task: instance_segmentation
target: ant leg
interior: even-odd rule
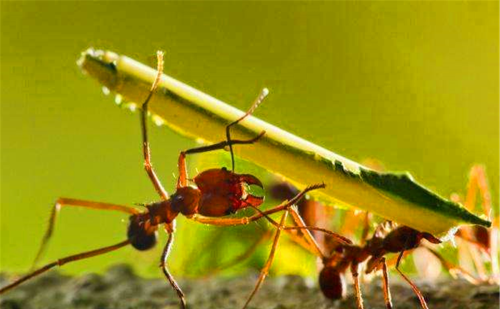
[[[49,220],[49,224],[47,229],[42,239],[42,243],[33,262],[31,269],[34,268],[45,251],[48,243],[53,233],[54,228],[56,219],[58,214],[62,207],[70,206],[75,207],[80,207],[103,210],[109,210],[118,211],[132,215],[135,215],[139,213],[136,209],[129,207],[114,204],[98,202],[67,198],[59,198],[55,203],[52,209],[51,214]]]
[[[305,239],[313,249],[316,255],[323,259],[325,258],[325,256],[316,240],[313,236],[310,231],[311,229],[306,226],[305,223],[300,215],[297,210],[293,207],[291,207],[291,215],[294,222],[297,226],[297,227],[301,229],[302,233],[302,234]],[[339,237],[343,238],[343,237],[335,233],[331,232],[336,239],[339,239]]]
[[[158,64],[157,65],[157,75],[155,80],[151,87],[149,94],[145,101],[142,105],[142,111],[140,116],[143,145],[144,167],[157,192],[161,197],[162,199],[167,200],[168,198],[168,194],[163,187],[153,168],[151,161],[151,154],[150,147],[148,139],[147,126],[147,122],[148,104],[154,93],[157,87],[162,75],[163,67],[163,53],[159,51],[157,53]]]
[[[353,278],[357,304],[358,309],[364,309],[362,295],[360,286],[359,277],[359,266],[356,262],[351,264],[351,268],[352,278]]]
[[[482,207],[485,214],[489,217],[491,214],[491,196],[484,167],[480,165],[474,165],[471,169],[469,176],[469,181],[467,187],[467,193],[465,202],[465,206],[470,210],[473,211],[474,209],[476,198],[476,191],[479,191],[482,199]]]
[[[500,273],[498,257],[495,253],[497,248],[497,242],[498,228],[494,226],[489,231],[481,227],[462,227],[459,231],[460,237],[468,242],[464,245],[466,252],[468,252],[473,262],[478,275],[482,280],[487,281],[489,277],[485,268],[483,259],[477,249],[478,248],[484,250],[489,258],[491,263],[491,267],[492,277],[496,278],[500,278]],[[477,194],[478,190],[482,201],[481,206],[483,211],[486,216],[491,217],[491,194],[489,189],[485,170],[483,166],[479,165],[475,165],[470,169],[469,180],[467,186],[467,191],[464,206],[469,210],[473,211],[476,205]]]
[[[305,225],[303,219],[293,205],[286,210],[289,210],[293,217],[293,219],[297,226],[284,226],[282,230],[289,231],[295,230],[296,231],[300,230],[303,234],[305,239],[314,249],[314,253],[320,257],[324,257],[320,248],[318,244],[315,239],[309,231],[317,231],[331,236],[343,244],[353,244],[348,238],[333,232],[327,229],[314,226],[309,226]],[[276,227],[280,229],[280,225],[274,220],[262,211],[256,207],[250,206],[258,212],[272,224]]]
[[[461,274],[463,278],[472,284],[478,285],[481,281],[476,278],[471,274],[464,269],[449,262],[439,253],[433,249],[426,246],[424,247],[435,256],[438,258],[442,265],[443,265],[453,278],[457,279],[457,274]]]
[[[177,188],[187,186],[187,178],[186,155],[191,154],[195,154],[213,151],[225,149],[227,146],[234,145],[245,145],[252,144],[256,142],[265,135],[265,130],[258,135],[252,139],[244,140],[237,140],[223,141],[215,144],[193,148],[187,150],[180,153],[178,161],[179,174],[179,178]]]
[[[343,244],[352,244],[351,240],[341,235],[324,228],[317,227],[313,226],[307,226],[300,215],[295,207],[291,206],[289,209],[292,216],[293,221],[298,226],[286,226],[282,229],[286,231],[298,230],[302,231],[303,236],[307,244],[306,248],[314,254],[321,258],[326,258],[319,246],[316,240],[309,231],[316,231],[321,232],[333,237],[338,241]],[[277,227],[279,227],[277,223],[258,208],[254,207],[257,211],[263,215],[267,220]]]
[[[181,307],[184,309],[186,308],[186,301],[184,293],[182,291],[173,277],[168,270],[166,263],[174,239],[173,232],[168,234],[170,235],[169,236],[166,244],[163,251],[161,258],[160,266],[165,276],[170,283],[172,287],[176,292],[179,298],[181,303]]]
[[[492,281],[497,284],[500,284],[500,272],[498,256],[498,250],[499,232],[498,225],[492,227],[490,233],[490,244],[491,268],[492,274],[493,276]]]
[[[323,255],[319,256],[318,253],[314,247],[308,242],[304,239],[304,237],[297,234],[288,229],[284,228],[283,230],[287,233],[291,240],[300,246],[305,250],[318,257],[319,258],[323,259],[324,257]]]
[[[47,271],[56,266],[60,267],[68,263],[92,257],[96,256],[116,250],[130,244],[129,240],[127,240],[111,246],[110,246],[78,254],[69,256],[48,264],[24,276],[10,284],[0,289],[0,294],[2,294],[26,281],[43,273]]]
[[[351,240],[341,235],[324,228],[317,227],[313,226],[295,226],[289,227],[287,226],[282,229],[287,230],[291,230],[312,231],[318,231],[333,237],[339,242],[342,244],[347,245],[352,244]]]
[[[312,254],[317,256],[323,259],[325,256],[312,245],[302,235],[302,237],[295,232],[299,231],[297,230],[318,229],[325,232],[325,233],[336,234],[328,230],[320,228],[307,226],[293,226],[291,227],[283,227],[283,231],[285,231],[292,240],[299,245]],[[278,223],[262,211],[256,207],[252,206],[255,210],[261,214],[273,225],[279,229],[279,223]],[[289,210],[291,211],[294,207],[290,207]]]
[[[416,285],[399,269],[400,262],[402,258],[405,251],[403,251],[399,254],[396,265],[396,269],[403,278],[409,283],[415,294],[416,294],[419,299],[422,308],[424,309],[428,309],[428,307],[424,298],[422,294]]]
[[[392,303],[389,282],[388,270],[386,260],[384,256],[381,260],[382,268],[383,288],[384,296],[384,300],[386,304],[387,309],[391,309],[393,308]]]
[[[276,231],[275,235],[269,256],[267,261],[260,273],[258,280],[252,292],[243,307],[243,309],[247,308],[248,305],[252,299],[259,289],[263,282],[267,276],[270,268],[274,259],[275,254],[284,223],[288,214],[288,210],[285,210],[281,218],[280,223],[280,227]]]
[[[361,236],[361,245],[364,245],[366,242],[367,241],[370,228],[370,222],[371,216],[370,212],[365,212],[365,216],[363,222],[363,228]]]

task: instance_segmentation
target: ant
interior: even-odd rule
[[[423,239],[435,244],[441,243],[441,241],[429,233],[417,231],[407,226],[400,226],[391,231],[387,235],[383,235],[383,225],[381,225],[376,230],[372,238],[367,240],[364,245],[348,245],[340,244],[334,248],[330,256],[322,256],[323,267],[319,275],[319,284],[324,296],[330,299],[342,299],[345,295],[345,283],[344,274],[349,267],[353,278],[358,309],[364,309],[359,280],[360,264],[366,261],[366,268],[365,273],[368,274],[376,270],[382,269],[384,299],[387,308],[393,308],[391,298],[389,287],[388,269],[386,261],[385,255],[389,253],[399,253],[396,264],[396,269],[406,282],[407,281],[419,299],[422,308],[427,309],[427,304],[422,294],[417,287],[399,268],[400,263],[406,251],[419,247]]]
[[[8,285],[0,289],[0,295],[29,280],[55,267],[111,252],[129,245],[140,251],[151,249],[157,242],[158,230],[161,225],[169,236],[161,256],[160,266],[164,275],[178,295],[181,308],[186,309],[186,297],[168,269],[167,259],[173,244],[175,229],[175,219],[180,214],[200,223],[221,226],[245,225],[263,218],[272,220],[268,215],[283,211],[280,222],[277,228],[267,263],[262,270],[256,285],[244,307],[247,306],[263,282],[272,263],[281,231],[285,229],[307,230],[303,235],[312,238],[308,230],[317,230],[330,234],[341,243],[348,243],[346,239],[330,231],[315,227],[305,226],[299,216],[291,206],[303,198],[309,191],[325,187],[324,184],[313,185],[305,188],[293,198],[263,212],[257,208],[263,203],[264,198],[247,193],[247,185],[254,185],[263,188],[261,181],[251,174],[235,174],[233,145],[253,144],[264,136],[264,132],[249,140],[232,140],[230,134],[231,127],[250,116],[268,93],[267,89],[263,90],[251,107],[243,116],[226,126],[226,140],[212,145],[189,149],[181,152],[178,161],[179,175],[175,193],[170,196],[163,187],[151,163],[151,155],[147,129],[148,105],[155,92],[162,77],[163,65],[163,52],[157,52],[157,75],[143,104],[140,117],[143,145],[144,167],[150,180],[162,200],[144,205],[146,209],[141,211],[131,207],[107,203],[68,198],[59,198],[52,209],[47,230],[33,264],[33,269],[45,251],[52,235],[58,212],[64,207],[81,207],[100,210],[117,211],[130,215],[126,240],[113,245],[61,258],[31,272]],[[220,168],[211,169],[201,172],[192,179],[188,178],[186,162],[186,155],[195,154],[218,150],[226,150],[228,147],[231,155],[232,169]],[[252,208],[258,212],[252,215],[238,218],[222,218],[248,207]],[[284,223],[289,212],[299,226],[285,227]]]
[[[409,284],[417,296],[423,309],[428,309],[425,299],[418,288],[399,268],[400,263],[405,254],[418,247],[422,247],[431,252],[455,279],[459,273],[465,279],[474,284],[482,282],[466,270],[449,262],[438,251],[420,242],[424,239],[433,244],[441,244],[440,240],[429,233],[421,232],[406,226],[397,227],[394,223],[387,221],[381,223],[376,229],[371,239],[368,239],[370,214],[366,213],[363,220],[360,245],[354,245],[350,243],[340,243],[333,239],[327,234],[318,240],[330,255],[325,255],[318,251],[311,250],[309,245],[304,246],[303,241],[294,241],[321,259],[322,267],[319,276],[319,285],[325,297],[333,300],[345,297],[346,287],[344,274],[349,268],[353,278],[358,309],[364,308],[361,293],[359,276],[360,276],[360,265],[366,261],[365,273],[369,274],[377,270],[382,270],[384,299],[387,308],[393,308],[389,287],[388,268],[385,255],[391,253],[399,253],[396,260],[396,269]],[[313,225],[317,221],[318,215],[324,213],[324,209],[318,213],[318,202],[301,200],[298,204],[301,216],[303,214],[307,224]],[[276,183],[271,188],[271,197],[285,199],[299,192],[296,188],[286,183]],[[487,241],[481,241],[480,233],[471,232],[479,247],[485,250],[491,247],[486,245]],[[459,229],[457,236],[464,238],[462,229],[468,231],[468,227]],[[488,201],[488,195],[483,193],[483,200]],[[386,230],[393,227],[392,232]],[[488,250],[490,257],[492,253]],[[497,279],[493,278],[489,281]]]
[[[430,251],[452,275],[460,274],[469,281],[473,280],[473,276],[461,267],[451,264],[439,253],[422,242],[425,238],[430,244],[440,244],[441,240],[426,232],[420,232],[407,226],[397,226],[387,233],[387,226],[392,227],[394,223],[386,221],[378,226],[370,239],[364,240],[364,245],[352,245],[338,244],[333,250],[329,257],[322,256],[323,266],[319,276],[319,285],[325,297],[332,299],[342,299],[345,295],[345,289],[344,274],[349,267],[353,278],[358,309],[363,309],[363,303],[359,281],[360,264],[366,262],[365,274],[369,274],[377,270],[382,270],[384,300],[387,308],[393,308],[389,287],[388,268],[385,255],[391,253],[398,253],[395,269],[411,287],[418,298],[423,309],[428,309],[426,301],[418,288],[399,268],[402,259],[408,252],[421,246]]]
[[[461,264],[465,260],[472,260],[478,279],[469,281],[476,284],[483,282],[500,284],[500,275],[497,244],[498,242],[498,216],[493,221],[493,226],[490,230],[481,226],[461,227],[456,234],[459,242],[459,254],[469,258],[460,258]],[[463,203],[466,208],[472,211],[476,206],[477,195],[479,194],[481,198],[481,207],[484,213],[487,217],[491,217],[493,208],[485,168],[481,165],[476,164],[470,169],[466,195]],[[456,202],[462,202],[461,197],[457,194],[453,194],[450,199]],[[484,266],[485,262],[490,262],[491,273],[490,275]]]

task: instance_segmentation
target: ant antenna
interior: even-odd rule
[[[144,107],[148,103],[157,87],[161,79],[164,63],[163,58],[164,54],[163,51],[157,51],[157,74],[155,79],[150,89],[148,96],[143,104]]]
[[[151,87],[148,95],[146,99],[142,105],[141,122],[143,136],[143,140],[147,144],[148,139],[147,130],[147,125],[146,125],[148,109],[148,104],[154,93],[161,79],[164,64],[163,59],[163,51],[157,51],[157,74],[155,79]],[[149,145],[144,149],[145,157],[149,157]]]
[[[265,97],[269,94],[269,90],[267,88],[263,88],[261,92],[258,97],[257,97],[248,111],[241,117],[235,121],[229,124],[226,128],[226,133],[227,141],[229,146],[231,157],[232,168],[232,172],[234,172],[235,167],[235,163],[233,150],[231,140],[230,133],[230,129],[232,126],[237,124],[244,119],[253,113],[257,107],[261,104]],[[259,135],[259,139],[264,133],[266,132],[263,132]]]

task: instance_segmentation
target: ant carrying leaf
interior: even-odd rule
[[[263,282],[273,261],[281,231],[285,229],[295,229],[320,230],[337,238],[341,243],[345,242],[344,238],[329,231],[313,227],[285,227],[285,220],[289,212],[296,223],[300,225],[302,221],[291,207],[305,196],[310,191],[325,187],[323,183],[307,187],[290,200],[268,210],[262,212],[257,208],[263,203],[264,197],[255,196],[247,192],[247,184],[262,187],[261,181],[251,174],[235,174],[233,145],[252,145],[264,136],[263,132],[251,139],[245,140],[231,139],[231,128],[252,114],[268,93],[265,88],[246,113],[225,127],[227,140],[215,144],[181,151],[178,162],[179,174],[176,191],[170,196],[163,187],[151,163],[151,152],[148,138],[147,123],[148,106],[162,77],[163,63],[163,52],[157,52],[158,64],[157,75],[145,101],[142,105],[142,111],[140,115],[143,145],[144,167],[156,191],[160,197],[160,201],[144,205],[145,211],[140,211],[131,207],[107,203],[68,198],[59,198],[52,209],[48,228],[43,238],[42,243],[33,263],[34,268],[46,250],[49,241],[52,235],[58,213],[64,207],[75,207],[122,212],[130,216],[126,240],[113,245],[61,258],[31,272],[8,285],[0,289],[0,295],[29,280],[55,267],[59,267],[69,263],[104,254],[130,245],[134,248],[141,251],[150,249],[156,245],[158,231],[162,226],[168,237],[160,259],[160,266],[164,275],[178,295],[182,309],[186,307],[186,297],[168,269],[167,259],[173,245],[175,230],[175,219],[180,214],[199,223],[220,226],[246,225],[262,218],[269,220],[277,226],[270,254],[253,291],[244,306],[246,307]],[[206,170],[198,174],[191,181],[188,176],[185,156],[218,150],[223,150],[227,148],[230,152],[232,162],[231,171],[224,167]],[[254,215],[237,218],[225,218],[240,210],[249,207],[257,211]],[[268,216],[278,212],[283,212],[279,225]],[[305,233],[311,238],[310,233]]]

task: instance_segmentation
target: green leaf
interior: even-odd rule
[[[335,206],[353,207],[374,213],[380,216],[407,226],[439,236],[447,235],[462,224],[477,224],[489,227],[492,223],[471,213],[461,205],[450,201],[432,192],[413,180],[409,174],[379,173],[278,128],[255,117],[249,117],[234,129],[234,136],[238,138],[251,138],[265,130],[265,136],[255,144],[247,147],[237,147],[237,155],[285,178],[299,187],[323,182],[327,185],[326,189],[316,191],[310,194]],[[206,143],[214,143],[225,139],[225,126],[241,116],[243,112],[164,74],[160,83],[159,88],[149,105],[149,109],[154,117],[181,134]],[[83,53],[78,63],[84,72],[95,78],[108,89],[122,96],[125,100],[133,102],[143,102],[156,75],[155,70],[132,59],[112,52],[89,49]]]

